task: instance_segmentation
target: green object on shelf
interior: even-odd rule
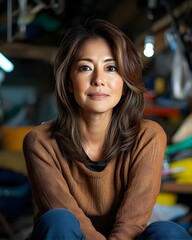
[[[58,30],[61,26],[61,24],[57,18],[50,15],[51,14],[44,13],[40,13],[42,14],[39,14],[33,22],[36,23],[37,23],[45,30],[49,32],[52,32]]]
[[[190,135],[190,136],[181,141],[177,143],[172,144],[167,147],[165,153],[166,155],[170,155],[175,153],[181,150],[188,149],[192,149],[192,135]]]

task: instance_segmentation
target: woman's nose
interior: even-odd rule
[[[104,82],[104,77],[103,73],[99,72],[95,72],[92,77],[91,81],[91,85],[96,86],[104,86],[105,85]]]

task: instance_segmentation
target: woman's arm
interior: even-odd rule
[[[60,170],[60,165],[53,159],[56,158],[54,151],[48,147],[52,145],[44,139],[40,138],[38,132],[31,131],[25,138],[23,144],[23,150],[27,167],[28,174],[34,198],[37,206],[41,214],[51,209],[56,208],[64,208],[69,210],[76,216],[80,223],[81,229],[85,236],[87,240],[106,240],[106,238],[95,229],[92,224],[90,220],[84,213],[78,205],[76,201],[70,192],[67,184]]]
[[[108,239],[111,240],[132,240],[136,238],[144,229],[149,219],[158,194],[160,189],[161,177],[162,166],[162,162],[164,158],[164,154],[166,145],[166,136],[164,132],[160,126],[155,123],[151,122],[149,127],[142,133],[135,147],[134,153],[133,157],[131,161],[129,173],[129,182],[127,188],[125,192],[124,197],[119,209],[116,217],[116,221],[113,229]]]

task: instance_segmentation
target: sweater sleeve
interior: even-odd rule
[[[134,148],[132,159],[130,163],[129,180],[127,188],[125,192],[124,197],[117,213],[116,217],[116,221],[109,237],[108,240],[133,240],[143,231],[146,226],[149,219],[158,194],[160,190],[161,179],[162,163],[164,156],[165,149],[167,140],[166,139],[166,135],[162,128],[156,122],[151,122],[149,127],[145,129],[139,137],[137,142]]]
[[[52,144],[48,144],[46,140],[40,137],[38,131],[32,131],[25,136],[23,143],[23,151],[26,163],[29,178],[34,199],[40,214],[54,208],[63,208],[67,209],[73,213],[77,218],[79,220],[81,229],[85,236],[87,240],[106,240],[106,238],[94,228],[90,220],[84,213],[77,203],[75,199],[71,194],[67,184],[61,171],[59,165],[55,160],[56,156],[54,156],[53,152],[49,146]]]

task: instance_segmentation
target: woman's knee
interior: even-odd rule
[[[158,222],[151,223],[145,230],[142,235],[142,239],[147,239],[164,240],[187,240],[192,239],[191,237],[184,228],[177,224],[173,222],[169,221],[156,221]]]
[[[79,224],[79,222],[75,216],[69,211],[63,208],[54,208],[56,209],[52,209],[46,212],[40,217],[38,222],[39,224],[44,223],[42,224],[52,225],[54,224],[58,226],[61,224],[63,226],[61,227],[69,225],[70,226],[74,224]]]
[[[80,225],[79,222],[75,216],[69,211],[65,209],[61,208],[57,208],[48,211],[41,216],[35,225],[33,231],[32,235],[32,239],[38,240],[45,239],[43,240],[62,239],[62,240],[69,239],[85,239],[80,229]]]

